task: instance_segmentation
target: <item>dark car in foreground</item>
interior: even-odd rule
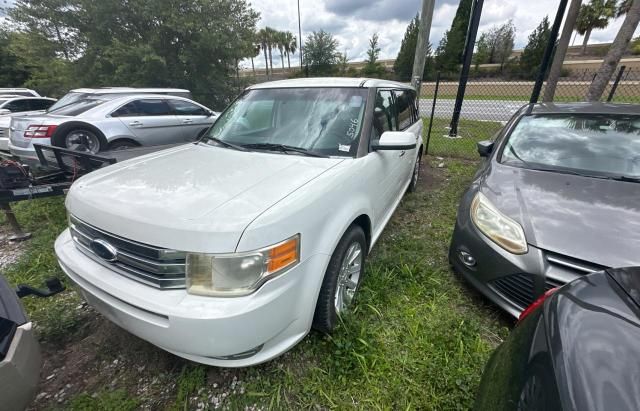
[[[606,410],[627,411],[640,410],[640,268],[613,269],[586,275],[558,289],[548,292],[523,313],[518,325],[492,356],[484,371],[475,406],[476,411],[529,410],[574,410],[587,411]]]
[[[521,311],[547,290],[564,284],[583,275],[610,267],[633,266],[640,265],[640,126],[640,105],[589,103],[570,104],[542,104],[525,106],[512,118],[494,140],[477,143],[479,152],[485,158],[469,188],[462,197],[448,257],[454,269],[483,294],[516,318]]]

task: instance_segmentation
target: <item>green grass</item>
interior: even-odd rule
[[[458,157],[470,159],[478,159],[478,155],[475,144],[479,141],[491,139],[502,127],[502,123],[491,121],[481,121],[460,119],[458,129],[458,135],[461,138],[448,138],[450,121],[450,118],[434,118],[428,150],[430,155],[446,157]],[[429,118],[424,118],[424,138],[426,143],[429,124]]]
[[[353,313],[344,319],[336,332],[329,337],[313,332],[288,353],[263,365],[241,370],[222,370],[177,359],[123,332],[117,335],[108,332],[90,346],[109,362],[116,356],[126,363],[121,371],[125,376],[112,381],[113,374],[100,375],[99,364],[82,365],[93,382],[61,406],[74,410],[101,410],[130,409],[145,406],[155,409],[195,409],[200,402],[213,406],[206,400],[214,394],[228,409],[241,409],[255,405],[269,409],[447,409],[469,409],[473,402],[483,367],[493,349],[508,332],[509,322],[468,288],[448,269],[447,252],[459,197],[472,178],[477,163],[468,160],[427,158],[422,173],[434,182],[405,198],[368,260],[365,279]],[[24,257],[6,273],[11,283],[25,282],[36,285],[49,276],[62,276],[53,254],[53,240],[66,224],[62,198],[19,203],[14,206],[18,219],[35,234]],[[97,335],[98,330],[81,324],[97,324],[85,316],[96,315],[89,311],[75,309],[80,300],[74,291],[70,290],[52,299],[26,299],[26,310],[36,323],[42,342],[60,345],[60,354],[82,344],[85,335]],[[157,389],[151,389],[148,397],[138,395],[140,376],[137,370],[144,366],[153,374],[143,374],[144,381],[154,380],[167,393],[158,401]],[[230,389],[236,380],[242,381],[242,389]],[[464,149],[472,150],[465,140],[460,140]],[[77,366],[71,357],[66,367]],[[151,358],[159,358],[155,365],[150,363]],[[463,129],[473,124],[462,122]]]

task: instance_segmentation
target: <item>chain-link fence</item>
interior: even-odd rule
[[[420,113],[425,120],[425,135],[428,139],[429,154],[440,156],[451,156],[471,158],[477,158],[475,147],[477,141],[489,139],[509,120],[516,111],[529,102],[535,81],[512,80],[513,74],[509,78],[481,77],[472,75],[467,84],[456,135],[451,135],[451,121],[453,116],[456,96],[458,89],[458,81],[423,82],[419,104]],[[603,101],[630,103],[640,103],[640,70],[619,67],[603,94]],[[579,72],[572,72],[569,76],[561,78],[557,86],[554,99],[555,103],[583,101],[595,74],[592,69]],[[544,83],[540,99],[544,96],[546,83]],[[433,122],[429,123],[433,110]]]

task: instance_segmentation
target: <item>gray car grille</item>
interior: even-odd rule
[[[489,283],[500,295],[514,304],[522,310],[526,308],[534,302],[536,298],[534,287],[534,276],[526,273],[520,273],[499,278]],[[547,277],[545,280],[545,292],[553,288],[560,287],[565,284],[561,281]]]
[[[8,128],[0,127],[0,138],[7,137],[9,136],[9,132],[8,134],[9,129]]]
[[[81,221],[75,217],[71,216],[69,226],[72,238],[77,248],[91,258],[103,265],[122,275],[142,283],[162,289],[185,288],[185,253],[173,250],[160,248],[126,239],[106,232]],[[100,257],[92,248],[93,240],[101,240],[108,243],[117,250],[116,256],[113,261],[108,261]]]
[[[546,251],[545,256],[548,263],[562,268],[562,269],[570,271],[576,274],[583,275],[599,271],[608,268],[585,261],[559,254]]]

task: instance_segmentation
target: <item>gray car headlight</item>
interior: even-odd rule
[[[224,254],[214,254],[188,253],[186,257],[186,282],[187,292],[191,294],[222,297],[247,295],[255,291],[264,283],[296,265],[300,260],[300,235],[296,235],[278,244],[258,250],[244,253]]]
[[[501,247],[514,254],[524,254],[528,252],[528,247],[523,229],[520,224],[502,213],[481,193],[477,193],[471,204],[471,218],[476,227],[484,234]]]

